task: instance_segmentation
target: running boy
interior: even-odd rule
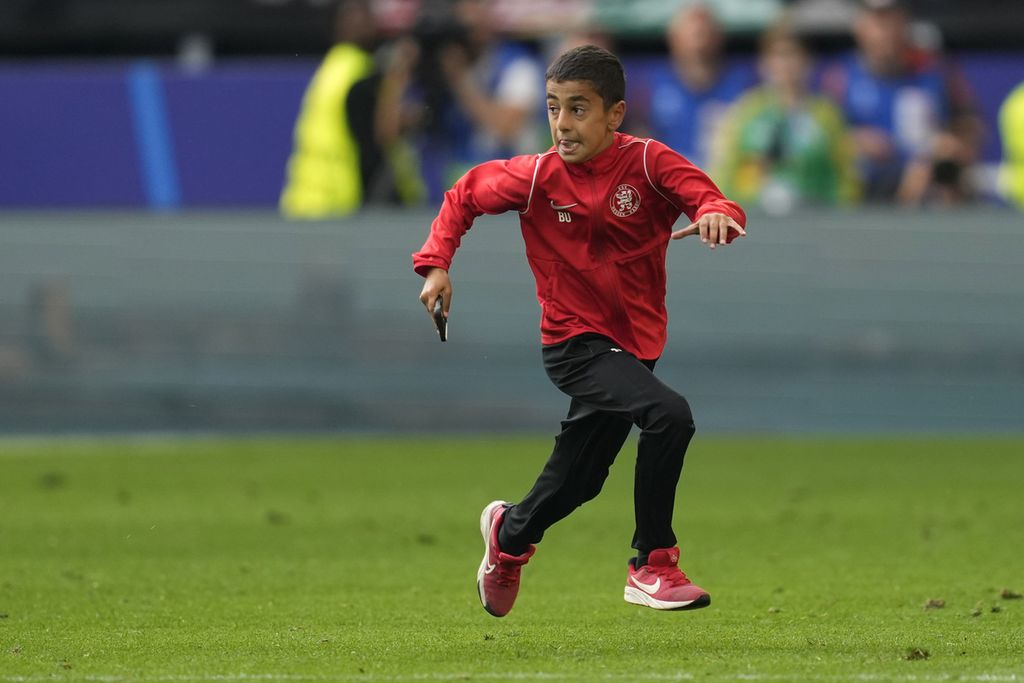
[[[598,494],[633,424],[640,428],[634,492],[636,557],[629,561],[625,601],[658,609],[693,609],[711,604],[709,594],[691,582],[678,567],[679,552],[671,525],[676,487],[694,426],[688,401],[658,380],[652,372],[666,342],[666,253],[669,240],[696,234],[713,249],[745,234],[743,209],[724,197],[704,173],[661,143],[617,133],[625,112],[623,67],[613,53],[585,45],[560,55],[546,72],[547,107],[554,147],[545,153],[488,162],[473,168],[449,190],[424,247],[413,256],[414,269],[426,279],[420,299],[430,313],[439,297],[446,317],[453,293],[447,270],[460,241],[477,216],[517,210],[542,312],[541,333],[545,370],[555,385],[573,399],[549,460],[530,492],[517,505],[495,500],[483,510],[480,525],[486,548],[477,576],[479,597],[487,613],[501,617],[510,612],[519,589],[520,571],[549,527]],[[683,212],[693,223],[672,233],[673,225]]]

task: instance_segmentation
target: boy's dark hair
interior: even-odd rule
[[[569,50],[558,57],[548,68],[545,75],[545,80],[558,82],[573,81],[585,81],[590,83],[601,97],[606,109],[625,99],[625,74],[621,63],[615,55],[604,49],[594,45],[584,45]]]

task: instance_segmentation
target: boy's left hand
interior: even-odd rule
[[[728,232],[733,231],[741,237],[746,235],[745,229],[738,224],[732,217],[722,213],[708,213],[686,227],[672,233],[671,239],[676,240],[681,239],[689,235],[699,234],[703,242],[713,249],[719,244],[727,244],[735,235],[730,236]]]

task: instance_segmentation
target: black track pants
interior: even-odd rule
[[[546,529],[600,492],[612,464],[634,423],[642,430],[639,438],[634,487],[635,529],[632,547],[644,554],[654,549],[675,546],[676,540],[671,525],[675,493],[687,447],[695,429],[687,401],[653,375],[654,361],[642,361],[620,349],[610,340],[597,334],[585,334],[543,349],[544,368],[555,385],[573,399],[550,457],[536,483],[523,500],[509,509],[500,530],[499,543],[503,551],[520,555],[528,544],[540,542]]]

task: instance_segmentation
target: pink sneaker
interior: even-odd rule
[[[639,568],[634,567],[635,560],[630,560],[628,568],[628,576],[624,594],[625,601],[634,604],[642,605],[661,610],[685,610],[701,608],[709,605],[711,601],[710,595],[705,591],[691,582],[678,566],[679,547],[653,550],[649,555],[648,563]]]
[[[518,556],[509,555],[501,551],[498,545],[498,533],[505,511],[506,501],[494,501],[485,507],[480,517],[480,528],[485,544],[485,552],[477,576],[478,593],[484,609],[493,616],[500,617],[505,616],[512,608],[519,590],[521,566],[526,564],[537,548],[531,544],[526,552]]]

